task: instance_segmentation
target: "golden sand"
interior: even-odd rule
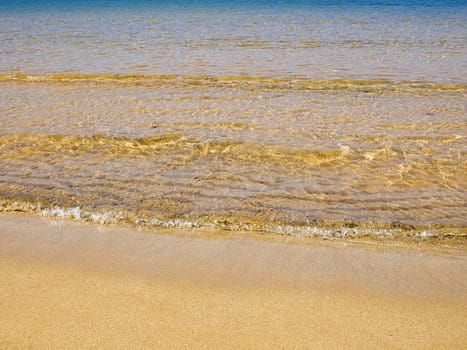
[[[184,232],[185,237],[161,234],[150,234],[127,230],[24,217],[2,216],[0,220],[0,349],[22,348],[96,348],[221,349],[462,349],[467,347],[465,328],[467,320],[467,259],[462,253],[444,254],[380,248],[376,250],[342,243],[322,245],[295,244],[288,242],[265,242],[242,237],[225,239],[199,238],[197,232]]]

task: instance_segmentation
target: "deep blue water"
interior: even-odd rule
[[[342,8],[362,7],[377,8],[448,8],[465,9],[467,6],[467,1],[463,0],[359,0],[270,0],[258,0],[254,1],[240,0],[174,0],[67,0],[26,0],[8,1],[2,0],[0,3],[0,11],[17,11],[38,10],[42,11],[61,10],[68,10],[103,9],[107,10],[126,9],[179,9],[210,8],[215,7],[228,9],[237,8],[256,8],[260,9],[271,8],[277,9],[298,8],[306,9],[321,8],[325,7],[337,9]]]

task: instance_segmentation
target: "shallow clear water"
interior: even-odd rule
[[[203,2],[139,2],[134,4],[79,1],[71,5],[58,1],[31,5],[27,2],[0,7],[0,210],[21,210],[101,222],[122,222],[146,226],[203,226],[235,230],[249,230],[302,235],[334,237],[350,236],[439,238],[448,237],[465,242],[466,173],[466,87],[467,7],[454,2],[418,3],[349,2],[344,5],[322,1],[241,3]]]

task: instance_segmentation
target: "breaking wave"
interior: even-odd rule
[[[344,221],[344,222],[323,222],[305,223],[263,222],[244,216],[219,214],[182,216],[180,217],[140,216],[136,213],[121,211],[114,211],[102,212],[86,210],[79,207],[59,207],[52,204],[36,203],[24,201],[0,199],[0,213],[17,212],[28,213],[46,217],[59,218],[106,225],[112,224],[129,225],[133,227],[153,229],[162,228],[191,229],[205,229],[227,231],[273,234],[294,237],[317,238],[333,240],[347,239],[352,240],[388,240],[412,242],[428,242],[452,245],[453,244],[461,248],[467,244],[467,229],[463,227],[435,225],[423,227],[417,227],[396,222],[390,223]]]

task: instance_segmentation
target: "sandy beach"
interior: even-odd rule
[[[244,237],[212,235],[191,231],[174,234],[141,232],[120,228],[88,225],[72,222],[11,215],[0,217],[0,280],[1,286],[0,349],[78,348],[251,349],[360,349],[364,348],[411,349],[461,349],[466,347],[465,326],[467,319],[467,259],[460,251],[453,254],[382,247],[377,248],[337,242],[310,244],[286,239],[266,241]]]

